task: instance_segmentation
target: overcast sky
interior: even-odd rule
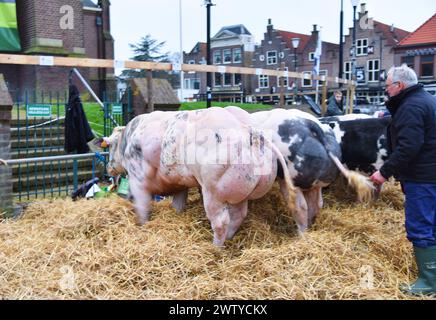
[[[211,22],[211,36],[217,33],[221,27],[243,23],[255,38],[256,43],[260,42],[266,29],[268,18],[272,19],[273,24],[276,29],[310,34],[313,23],[323,27],[323,41],[339,43],[339,26],[340,0],[213,0],[216,6],[212,7]],[[112,34],[115,39],[115,56],[117,60],[128,60],[134,55],[129,47],[129,43],[137,43],[141,37],[149,33],[153,39],[166,42],[164,51],[179,52],[180,48],[179,31],[179,0],[111,0],[111,24]],[[366,0],[367,8],[371,17],[378,21],[410,31],[415,30],[436,12],[436,0]],[[206,42],[206,10],[203,4],[203,0],[182,0],[183,50],[189,52],[198,41]],[[350,0],[344,0],[344,33],[348,35],[348,28],[352,26],[352,8]]]

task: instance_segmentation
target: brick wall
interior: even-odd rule
[[[5,160],[10,159],[10,123],[11,117],[12,101],[10,96],[2,74],[0,74],[0,159]],[[0,215],[8,216],[13,213],[12,204],[12,182],[11,184],[12,176],[11,169],[4,165],[0,165]]]

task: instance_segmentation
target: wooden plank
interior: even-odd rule
[[[277,77],[284,76],[284,71],[268,69],[260,69],[243,67],[227,66],[205,65],[183,64],[181,69],[185,72],[222,72],[223,67],[226,73],[252,75],[260,74]],[[115,60],[101,59],[82,58],[60,57],[53,57],[53,66],[72,67],[80,67],[103,68],[113,69],[115,64]],[[15,55],[11,54],[0,54],[0,64],[36,65],[40,65],[41,57],[48,57],[45,56]],[[172,71],[174,66],[170,63],[162,63],[146,61],[121,61],[126,69],[138,69],[151,70]],[[355,83],[345,79],[339,79],[332,77],[326,77],[326,81],[351,85]],[[289,78],[304,79],[303,73],[287,72]],[[322,80],[321,76],[311,76],[311,80]]]

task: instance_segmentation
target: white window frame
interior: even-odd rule
[[[312,63],[315,59],[315,52],[310,52],[308,55],[308,56],[309,61],[312,61]]]
[[[221,55],[221,50],[215,50],[213,53],[213,64],[221,64],[223,60],[222,53]],[[218,62],[217,63],[216,59],[218,56],[219,54],[219,57],[220,61]]]
[[[223,58],[223,64],[231,64],[232,62],[232,50],[230,49],[224,49],[223,51],[223,55],[222,60]],[[224,60],[226,59],[226,54],[227,52],[229,57],[230,57],[229,61]]]
[[[313,85],[313,83],[312,78],[308,79],[303,79],[305,78],[301,79],[301,86],[306,88],[308,87],[312,87]],[[312,71],[304,71],[303,74],[309,74],[311,78],[312,74]],[[305,81],[310,81],[310,85],[305,84]]]
[[[192,79],[186,78],[184,80],[184,85],[185,89],[191,89],[191,82],[190,80]]]
[[[367,56],[368,54],[368,38],[362,38],[356,40],[356,56]],[[359,52],[360,50],[360,54]],[[364,44],[365,43],[367,44]]]
[[[273,50],[271,51],[267,51],[266,55],[267,59],[267,65],[273,65],[277,64],[278,58],[277,54],[277,50]],[[271,56],[268,54],[273,53],[275,54]]]
[[[319,72],[319,76],[323,76],[328,77],[328,70],[320,70]],[[320,80],[320,84],[323,84],[324,82]]]
[[[283,77],[284,81],[283,82],[283,87],[286,89],[289,85],[289,78],[285,77]],[[277,87],[280,88],[280,77],[277,77]],[[288,67],[283,68],[286,70],[280,70],[280,68],[277,68],[277,71],[289,71]]]
[[[233,63],[241,63],[242,61],[242,49],[240,48],[234,48],[232,52],[233,58]],[[235,59],[235,52],[236,52],[239,51],[239,55],[240,59],[238,60]]]
[[[223,87],[231,87],[233,84],[233,79],[234,81],[232,74],[228,73],[224,73],[226,74],[223,74]],[[229,76],[230,78],[230,83],[228,84],[226,84],[226,76]]]
[[[259,75],[258,78],[258,88],[262,89],[269,88],[269,76],[267,75]],[[262,86],[262,82],[265,81],[266,81],[266,86]]]
[[[380,59],[372,59],[367,61],[367,82],[372,82],[370,83],[379,82],[380,70]],[[374,62],[378,62],[378,69],[370,69],[370,63],[372,62],[374,66]],[[379,76],[377,78],[376,76],[377,72]],[[374,80],[371,80],[372,79]]]
[[[351,61],[347,61],[345,62],[344,63],[344,68],[343,70],[345,79],[350,80],[352,80],[352,63]],[[348,64],[349,68],[347,68],[347,66]],[[349,71],[346,70],[349,69]]]

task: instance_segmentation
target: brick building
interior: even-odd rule
[[[435,64],[436,56],[436,13],[431,18],[422,25],[415,31],[401,41],[395,49],[395,64],[398,65],[405,63],[415,70],[419,78],[419,82],[428,85],[436,84],[436,62]]]
[[[216,35],[211,38],[211,54],[212,64],[216,66],[250,67],[254,49],[254,40],[252,35],[244,25],[239,25],[227,26],[220,29]],[[237,74],[232,74],[214,73],[212,76],[212,91],[214,100],[233,100],[241,99],[242,95],[247,94],[251,92],[250,80],[249,76]],[[207,84],[206,73],[185,73],[185,89],[189,89],[196,90],[196,93],[204,96],[207,91]],[[184,62],[195,64],[206,64],[206,43],[198,42],[189,54],[184,53]]]
[[[22,0],[17,2],[17,20],[22,51],[16,54],[43,55],[107,59],[114,59],[114,42],[110,32],[110,0],[100,0],[96,3],[90,0]],[[9,88],[13,90],[41,90],[54,92],[67,89],[68,85],[68,75],[71,68],[55,67],[6,65],[0,65],[0,73],[4,74]],[[115,86],[114,69],[82,68],[81,72],[98,94]],[[65,19],[69,16],[73,19]]]
[[[397,28],[393,25],[387,25],[369,18],[368,12],[365,4],[362,3],[356,24],[356,72],[358,85],[356,91],[357,96],[366,98],[369,102],[376,103],[381,103],[384,99],[384,82],[380,78],[380,74],[394,65],[394,48],[405,38],[410,34],[407,31]],[[351,79],[352,71],[352,56],[353,28],[349,28],[349,35],[345,36],[344,51],[344,78]]]
[[[206,73],[188,72],[190,73],[184,73],[184,97],[192,97],[200,92],[200,89],[203,94],[206,90],[206,84],[207,80]],[[184,51],[184,63],[189,64],[206,64],[207,48],[207,44],[203,42],[198,42],[191,51],[192,52],[186,53]]]
[[[314,63],[314,56],[318,42],[319,30],[315,24],[310,35],[274,29],[270,19],[269,19],[266,32],[260,45],[256,47],[252,64],[254,68],[273,69],[280,70],[282,62],[286,71],[295,71],[311,75]],[[320,64],[320,75],[332,76],[338,74],[338,58],[339,46],[328,42],[322,42],[322,52]],[[279,78],[265,75],[261,75],[251,79],[254,90],[253,94],[264,94],[279,93]],[[285,79],[284,85],[286,94],[293,92],[296,86],[299,91],[313,91],[316,87],[316,83],[310,79],[299,80],[295,83],[294,79]],[[299,39],[298,47],[294,49],[292,41],[295,37]]]

